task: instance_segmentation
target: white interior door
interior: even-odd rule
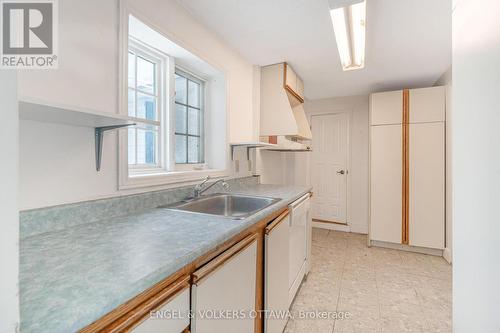
[[[313,150],[311,158],[311,182],[313,186],[314,195],[311,202],[312,218],[320,220],[341,223],[346,223],[347,201],[347,169],[348,135],[348,121],[346,113],[336,114],[318,115],[312,116],[312,129],[313,135],[312,146]]]

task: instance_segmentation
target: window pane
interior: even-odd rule
[[[146,164],[155,164],[156,158],[155,159],[156,151],[156,133],[152,131],[146,131],[145,136],[145,158]]]
[[[178,104],[175,105],[176,110],[175,119],[175,132],[178,133],[187,133],[187,122],[186,111],[186,107]]]
[[[200,111],[197,109],[189,108],[188,111],[188,134],[195,135],[199,135],[200,133],[200,118],[199,120]]]
[[[175,162],[178,163],[186,163],[186,136],[180,135],[175,135]]]
[[[135,128],[129,128],[128,131],[128,163],[131,164],[135,164],[136,152],[135,140],[136,130]]]
[[[157,150],[157,130],[141,129],[137,129],[136,138],[137,136],[137,149],[136,147],[137,164],[157,164],[156,154]]]
[[[187,88],[187,82],[186,78],[183,77],[176,74],[175,75],[175,101],[180,103],[187,104],[187,96],[186,92]]]
[[[135,88],[135,55],[131,52],[129,52],[128,55],[128,86],[134,88]]]
[[[155,69],[156,65],[149,61],[138,56],[137,59],[137,89],[152,94],[156,94],[156,90],[155,81],[156,83],[155,74]]]
[[[200,85],[197,83],[192,81],[188,81],[188,105],[195,107],[200,107]]]
[[[137,95],[137,116],[138,118],[142,118],[150,120],[156,120],[156,98],[149,95],[143,94],[138,92]]]
[[[188,163],[199,163],[199,154],[200,146],[199,148],[200,141],[198,137],[188,137]]]
[[[128,89],[128,115],[132,117],[134,117],[136,116],[135,111],[136,113],[135,104],[135,91],[131,89]]]

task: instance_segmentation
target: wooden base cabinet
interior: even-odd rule
[[[193,274],[193,284],[191,290],[191,308],[195,316],[191,321],[191,333],[216,333],[225,332],[254,333],[255,325],[255,318],[251,317],[251,312],[256,309],[257,253],[257,235],[252,235],[237,244],[201,268]]]
[[[283,313],[290,307],[288,301],[289,295],[288,280],[289,282],[289,241],[290,235],[289,228],[290,218],[287,212],[285,215],[278,218],[265,229],[265,249],[264,270],[265,274],[264,295],[264,308],[268,312],[268,316],[264,322],[264,333],[282,333],[286,325],[287,321],[286,317],[278,318],[273,315]]]

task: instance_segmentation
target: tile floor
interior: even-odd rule
[[[301,287],[292,306],[292,311],[295,315],[309,311],[342,312],[349,313],[349,319],[290,319],[284,333],[352,333],[371,332],[390,333],[417,332],[433,333],[442,332],[451,332],[451,309],[452,296],[451,267],[443,258],[394,250],[366,246],[366,235],[345,233],[313,228],[312,270]]]

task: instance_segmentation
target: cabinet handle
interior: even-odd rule
[[[342,175],[346,174],[345,173],[345,171],[343,170],[339,170],[341,171],[337,171],[336,173]]]

